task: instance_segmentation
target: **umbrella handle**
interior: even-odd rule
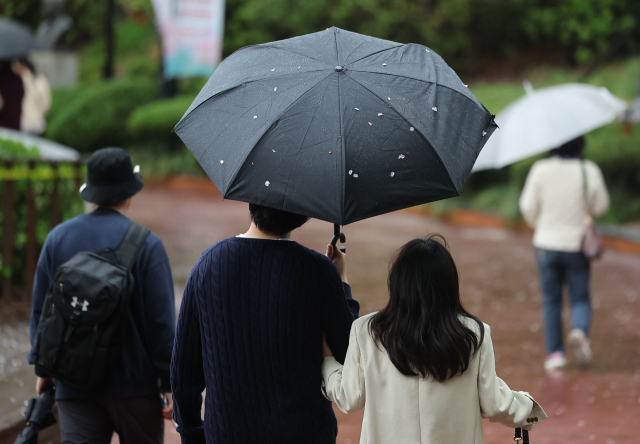
[[[345,243],[346,239],[345,234],[340,231],[340,225],[338,224],[334,224],[334,235],[329,243],[335,248],[338,241],[339,239],[341,243]],[[342,246],[340,250],[343,254],[346,253],[346,247]]]

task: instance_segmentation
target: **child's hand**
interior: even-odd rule
[[[327,343],[326,338],[326,334],[324,334],[323,337],[322,347],[323,349],[323,357],[333,356],[333,354]]]

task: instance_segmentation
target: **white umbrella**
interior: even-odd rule
[[[40,155],[38,159],[53,161],[75,161],[81,158],[78,151],[53,141],[35,136],[30,134],[0,127],[0,139],[11,140],[22,144],[27,147],[36,147]]]
[[[625,102],[612,94],[606,88],[576,83],[548,87],[534,91],[529,82],[525,84],[526,95],[506,107],[495,119],[500,129],[493,134],[480,153],[473,168],[473,171],[503,167],[523,159],[557,147],[577,137],[614,121],[626,108]]]

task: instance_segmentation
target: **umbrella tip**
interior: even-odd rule
[[[523,86],[527,95],[532,95],[534,92],[533,86],[529,80],[525,80],[523,83]]]

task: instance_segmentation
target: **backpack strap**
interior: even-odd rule
[[[115,251],[117,257],[120,264],[129,270],[133,268],[140,250],[144,244],[150,232],[149,229],[135,222],[131,222],[126,231],[120,243]]]

